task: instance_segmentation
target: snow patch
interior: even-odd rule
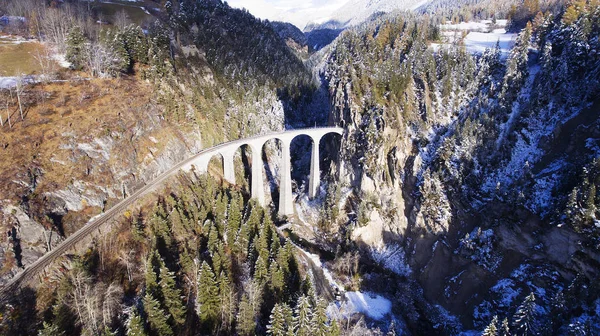
[[[60,54],[56,53],[58,54],[52,54],[51,58],[55,61],[56,61],[58,65],[64,68],[70,68],[72,65],[72,63],[66,60],[66,54]]]
[[[466,36],[464,42],[467,50],[471,53],[483,53],[487,49],[493,49],[499,42],[500,51],[502,56],[506,57],[515,44],[517,34],[507,34],[504,29],[498,29],[491,33],[471,32]]]
[[[391,312],[392,305],[391,301],[379,295],[372,293],[355,291],[357,292],[346,292],[345,295],[348,301],[346,307],[346,314],[350,315],[354,313],[362,313],[375,320],[380,320]]]

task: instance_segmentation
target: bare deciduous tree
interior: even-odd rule
[[[40,67],[41,71],[41,81],[46,82],[56,70],[56,64],[52,58],[52,54],[49,48],[43,48],[37,50],[34,56],[35,59],[38,63]]]
[[[123,294],[122,288],[116,283],[112,283],[108,287],[102,283],[93,284],[92,279],[83,272],[77,270],[71,273],[71,282],[74,288],[71,294],[71,307],[76,313],[78,318],[78,322],[82,325],[83,335],[99,335],[106,327],[110,326],[120,310],[120,301]]]
[[[22,103],[21,100],[21,96],[23,95],[24,91],[24,76],[23,74],[19,72],[19,73],[16,77],[16,83],[15,90],[17,97],[21,120],[24,120]]]
[[[125,265],[128,277],[128,279],[131,283],[132,279],[132,271],[133,263],[135,259],[135,250],[131,250],[128,252],[123,251],[125,250],[121,250],[118,258],[120,262],[124,265]]]
[[[113,15],[113,25],[117,27],[121,30],[122,30],[127,26],[133,22],[129,19],[129,15],[124,11],[126,10],[122,10]]]

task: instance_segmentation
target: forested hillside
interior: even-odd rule
[[[597,176],[598,96],[600,9],[597,2],[578,1],[566,6],[545,7],[549,12],[532,12],[505,60],[498,49],[488,49],[482,54],[470,54],[460,45],[433,51],[429,43],[438,41],[437,15],[415,18],[410,15],[388,16],[342,33],[323,70],[328,81],[336,118],[349,131],[342,154],[350,169],[344,180],[356,188],[349,203],[357,217],[349,217],[352,240],[361,242],[372,260],[402,276],[408,267],[430,301],[438,303],[462,321],[450,320],[439,329],[484,328],[493,318],[498,329],[504,318],[512,332],[562,334],[574,329],[593,334],[597,330],[598,289],[593,280],[598,276]],[[439,11],[468,19],[483,15],[471,13],[489,2],[483,1],[456,9],[451,2],[439,4]],[[526,2],[506,12],[509,27],[515,27],[532,2]],[[408,316],[408,321],[419,324],[415,316]],[[525,327],[523,314],[528,314]]]

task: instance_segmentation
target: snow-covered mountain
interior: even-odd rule
[[[340,29],[359,24],[365,21],[374,14],[382,12],[387,13],[397,10],[414,10],[429,2],[429,0],[351,0],[333,13],[330,17],[325,17],[310,23],[306,26],[305,31],[309,31],[317,29]]]

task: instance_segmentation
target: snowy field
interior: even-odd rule
[[[503,29],[498,29],[489,33],[475,32],[471,32],[465,37],[464,42],[467,50],[471,53],[483,53],[488,48],[494,48],[498,42],[502,56],[507,56],[509,52],[515,44],[516,34],[509,34]]]
[[[495,28],[504,28],[507,24],[507,20],[497,20],[495,24],[490,20],[483,20],[481,21],[477,21],[463,22],[456,24],[447,24],[441,25],[440,29],[445,31],[458,30],[475,31],[484,32],[489,32]]]
[[[514,45],[517,35],[512,33],[507,33],[504,28],[506,25],[506,20],[498,20],[495,24],[489,20],[484,20],[475,22],[462,22],[458,24],[451,24],[441,25],[441,29],[442,43],[432,43],[431,45],[435,52],[443,48],[448,48],[453,45],[459,45],[464,44],[467,51],[473,54],[481,54],[488,48],[494,48],[498,42],[500,48],[501,56],[505,59]]]

